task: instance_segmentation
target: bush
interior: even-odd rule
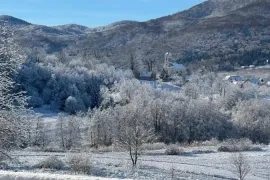
[[[69,155],[67,159],[67,162],[71,170],[72,171],[77,174],[77,173],[81,173],[89,175],[91,174],[92,166],[92,160],[90,156],[86,154],[75,154],[73,155]]]
[[[218,149],[219,152],[235,152],[252,151],[261,151],[262,149],[258,146],[253,145],[253,144],[249,139],[245,139],[233,140],[232,139],[223,143]]]
[[[183,153],[184,151],[181,149],[176,145],[169,145],[166,149],[165,154],[168,155],[179,155]]]
[[[211,138],[211,140],[208,140],[201,143],[201,145],[206,146],[215,146],[219,144],[219,141],[215,138]]]
[[[1,162],[0,160],[0,170],[4,170],[8,169],[8,164],[4,162]]]
[[[58,146],[54,145],[51,145],[47,146],[44,150],[44,152],[65,152],[63,149]]]
[[[231,147],[232,146],[229,146],[223,145],[219,147],[218,150],[220,152],[236,152],[234,151],[233,150]]]
[[[53,169],[59,170],[64,168],[64,166],[65,166],[63,162],[55,156],[51,156],[47,158],[42,161],[35,166],[37,168]]]
[[[7,161],[10,161],[11,160],[9,156],[5,154],[1,153],[0,154],[0,170],[5,170],[9,168],[9,165],[8,167]]]
[[[24,149],[24,151],[29,152],[38,152],[42,151],[42,148],[41,148],[37,146],[31,146],[33,147],[28,147]]]
[[[100,146],[92,151],[102,153],[110,152],[113,152],[113,146]]]

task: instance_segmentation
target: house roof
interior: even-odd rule
[[[146,77],[150,78],[151,77],[153,73],[151,72],[141,72],[140,75],[140,77]]]
[[[244,81],[245,79],[243,77],[234,75],[230,75],[228,76],[227,76],[223,79],[226,80],[239,81]]]
[[[171,67],[177,69],[185,69],[185,66],[183,64],[179,64],[174,62],[172,64],[171,62]]]

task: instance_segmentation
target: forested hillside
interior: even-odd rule
[[[5,15],[0,18],[0,178],[58,178],[57,173],[69,175],[74,174],[85,174],[74,178],[89,179],[91,175],[100,177],[142,179],[235,179],[269,179],[269,165],[270,149],[268,145],[270,141],[270,76],[269,72],[270,36],[270,0],[209,0],[185,11],[144,22],[128,21],[117,22],[103,27],[91,28],[74,24],[61,25],[52,27],[32,24],[23,20]],[[26,171],[25,173],[3,172],[2,169],[13,171]],[[27,174],[28,170],[39,174]],[[56,173],[52,176],[45,173]]]
[[[231,66],[238,65],[264,64],[268,58],[269,50],[270,3],[269,0],[228,0],[224,1],[214,0],[209,0],[188,10],[164,17],[159,18],[144,22],[126,21],[118,22],[107,26],[95,28],[89,28],[77,25],[67,25],[51,27],[36,25],[14,18],[3,15],[0,19],[6,22],[6,27],[16,29],[14,38],[24,48],[27,53],[31,53],[33,48],[40,53],[53,53],[61,51],[65,51],[69,54],[90,59],[95,59],[99,62],[103,62],[119,67],[130,68],[130,57],[134,57],[135,62],[140,69],[144,68],[146,62],[150,60],[154,62],[154,69],[160,69],[162,65],[164,53],[168,51],[173,53],[175,59],[185,63],[195,62],[203,60],[212,60],[208,62],[218,64],[220,69],[226,69],[229,63]]]

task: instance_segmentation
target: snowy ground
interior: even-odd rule
[[[150,81],[140,80],[141,84],[145,84],[149,85],[154,88],[159,89],[165,90],[168,91],[179,91],[182,89],[179,86],[175,85],[170,82],[166,82]]]
[[[114,179],[110,178],[111,179],[105,178],[96,177],[84,176],[79,176],[65,175],[61,175],[45,173],[38,173],[20,172],[16,172],[0,171],[0,180],[116,180],[118,179]]]
[[[54,111],[47,105],[37,108],[34,108],[33,111],[43,119],[47,123],[55,124],[57,120],[59,112],[60,113],[62,113],[64,117],[65,116],[68,116],[68,114],[63,112],[55,111]]]
[[[195,179],[202,180],[206,179],[210,180],[219,179],[236,179],[236,176],[232,172],[230,161],[232,154],[228,153],[213,152],[211,153],[200,153],[196,150],[212,150],[217,148],[215,147],[194,147],[185,149],[185,155],[177,156],[170,156],[164,155],[164,150],[152,151],[145,152],[140,156],[138,169],[136,173],[132,173],[128,154],[119,152],[99,153],[92,154],[94,165],[93,175],[97,176],[119,178],[148,179],[171,179],[172,173],[178,179]],[[248,152],[244,153],[248,158],[252,167],[252,170],[246,180],[259,180],[268,179],[270,174],[270,149],[266,148],[265,151],[257,152]],[[13,152],[13,155],[17,157],[20,162],[26,167],[31,167],[41,160],[49,156],[54,155],[65,161],[66,157],[66,153],[55,153],[33,152]],[[56,173],[69,173],[64,171]],[[35,169],[30,171],[36,171]]]
[[[175,179],[218,180],[223,179],[236,179],[237,177],[232,172],[232,167],[230,162],[232,154],[230,153],[225,153],[217,152],[217,147],[210,146],[199,147],[185,147],[185,154],[180,156],[172,156],[164,155],[165,150],[149,151],[143,152],[139,159],[138,169],[134,172],[131,167],[130,159],[127,153],[122,152],[92,153],[93,163],[93,176],[101,177],[118,178],[142,179],[155,180],[172,179],[172,174],[174,174]],[[33,169],[33,166],[42,160],[52,155],[56,156],[65,162],[66,160],[67,153],[34,152],[22,151],[18,151],[10,153],[21,163],[16,165],[14,170],[22,172],[48,173],[53,174],[71,174],[68,170],[57,171]],[[252,170],[246,180],[257,180],[270,179],[270,148],[266,147],[264,151],[258,152],[248,152],[244,153],[248,158],[252,166]],[[49,109],[43,107],[33,111],[40,113],[45,122],[51,123],[55,123],[59,112],[53,112]],[[209,153],[201,153],[207,151]]]

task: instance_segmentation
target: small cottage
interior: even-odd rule
[[[236,83],[234,84],[238,83],[241,83],[245,81],[245,78],[241,76],[233,75],[229,75],[227,76],[222,80],[228,81],[232,83]]]
[[[180,75],[184,75],[186,71],[186,69],[184,65],[183,64],[179,64],[175,62],[171,62],[167,68],[169,75],[173,75],[175,74]]]
[[[142,80],[154,80],[155,78],[155,76],[153,72],[141,72],[139,76],[139,79]]]

